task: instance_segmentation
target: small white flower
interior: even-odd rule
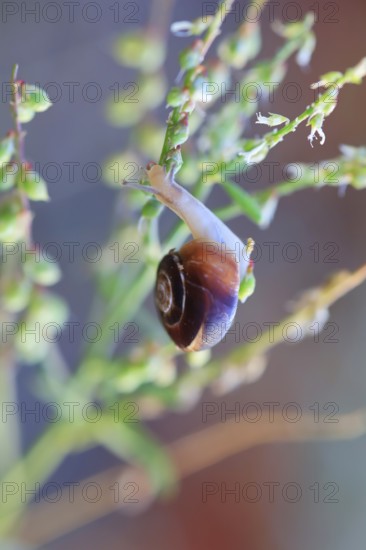
[[[288,118],[278,114],[270,113],[269,112],[269,117],[262,116],[261,112],[256,114],[257,118],[257,119],[256,123],[261,124],[265,124],[271,127],[283,124],[285,123],[285,124],[289,123],[289,119]]]
[[[311,131],[308,137],[311,147],[313,147],[313,140],[317,138],[317,134],[320,139],[320,144],[323,145],[325,141],[326,137],[322,127],[325,118],[323,113],[318,112],[313,115],[309,120],[307,125],[311,125]]]

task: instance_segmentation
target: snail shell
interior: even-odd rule
[[[214,346],[224,337],[230,326],[235,315],[238,303],[238,293],[240,282],[240,266],[233,255],[223,255],[218,243],[208,241],[204,239],[195,239],[183,245],[179,251],[171,250],[161,261],[158,267],[155,291],[155,301],[162,323],[169,335],[178,347],[186,351],[197,351]]]
[[[155,291],[155,301],[163,326],[176,345],[185,351],[197,351],[214,346],[225,336],[234,318],[238,303],[240,282],[244,280],[250,266],[246,246],[221,220],[202,203],[174,180],[174,171],[167,173],[164,167],[150,162],[145,172],[151,186],[130,184],[129,187],[141,189],[152,194],[186,223],[193,236],[193,240],[184,245],[179,251],[171,250],[161,261],[158,267]],[[240,292],[240,301],[246,300]],[[239,255],[233,254],[238,249]]]

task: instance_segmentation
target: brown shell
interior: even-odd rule
[[[240,280],[240,268],[235,256],[226,251],[226,247],[214,242],[209,242],[202,239],[196,239],[187,243],[178,251],[171,250],[161,261],[158,267],[155,291],[155,298],[156,306],[165,329],[177,346],[186,351],[196,351],[214,346],[224,337],[230,326],[236,313]]]

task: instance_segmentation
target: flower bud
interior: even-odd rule
[[[29,280],[25,279],[13,279],[6,282],[3,289],[2,293],[1,302],[1,306],[7,311],[11,313],[18,313],[26,308],[29,302],[32,286]]]
[[[307,121],[307,126],[311,126],[311,131],[308,137],[311,147],[313,147],[313,140],[317,138],[317,134],[320,139],[320,144],[323,145],[325,141],[326,137],[324,132],[322,128],[324,121],[325,115],[321,112],[317,112]]]
[[[177,87],[173,87],[169,92],[167,96],[167,100],[166,101],[168,106],[172,107],[176,107],[184,105],[184,104],[189,98],[189,92],[187,88],[183,88],[183,89]]]
[[[356,160],[360,163],[365,162],[366,156],[366,147],[357,147],[344,144],[340,144],[339,148],[343,156],[344,156],[348,159]]]
[[[355,67],[347,69],[345,73],[345,78],[348,82],[356,84],[360,84],[362,83],[362,79],[366,76],[366,57],[365,57],[361,59],[361,60]]]
[[[147,122],[139,125],[136,129],[136,138],[135,140],[138,145],[139,150],[148,158],[159,158],[163,146],[165,135],[165,128],[159,125],[154,122]]]
[[[32,364],[37,363],[45,359],[49,350],[49,346],[58,341],[58,337],[68,316],[68,309],[66,303],[59,297],[50,293],[42,293],[33,296],[29,307],[22,319],[19,325],[19,329],[15,337],[15,347],[17,351],[19,359],[28,364]]]
[[[191,69],[198,66],[202,62],[203,58],[202,52],[203,44],[202,40],[196,40],[192,45],[186,48],[180,53],[179,58],[181,68],[185,70]]]
[[[302,20],[293,22],[285,23],[285,24],[277,20],[273,23],[272,27],[275,32],[279,35],[289,40],[298,40],[301,35],[306,36],[311,30],[315,22],[315,14],[312,12],[308,12]]]
[[[135,103],[120,101],[114,102],[112,97],[106,103],[106,116],[110,124],[114,126],[121,127],[128,127],[136,125],[145,117],[146,111],[142,107],[139,101]]]
[[[298,52],[296,56],[296,60],[297,64],[301,67],[305,67],[309,64],[316,45],[316,40],[315,36],[313,32],[309,32],[309,34],[307,35],[303,45]]]
[[[114,56],[119,63],[125,66],[137,68],[144,72],[156,72],[163,64],[165,57],[165,48],[164,43],[160,37],[141,29],[129,33],[125,33],[118,38],[115,43],[113,49]]]
[[[7,137],[0,141],[0,167],[2,168],[4,164],[7,164],[11,159],[15,151],[14,140],[14,134],[10,133]]]
[[[23,206],[19,197],[10,197],[0,203],[0,241],[7,242],[18,241],[22,239],[28,234],[31,215],[29,212],[23,210]]]
[[[46,183],[40,175],[32,169],[32,167],[29,163],[25,163],[22,167],[18,183],[19,187],[31,200],[36,201],[48,201],[49,197]]]
[[[52,103],[46,92],[41,88],[33,84],[22,83],[20,87],[20,105],[23,110],[27,110],[28,109],[35,112],[43,112],[47,110],[52,104]]]
[[[210,349],[207,349],[196,352],[190,352],[186,354],[186,358],[187,362],[191,368],[195,369],[199,369],[205,365],[210,361],[212,354]]]
[[[177,172],[181,169],[183,163],[181,151],[181,147],[177,146],[176,148],[172,148],[166,155],[164,164],[166,168],[167,173],[171,173],[173,177],[174,177]]]
[[[27,123],[31,121],[35,116],[35,111],[32,109],[19,105],[17,110],[18,118],[19,122],[23,123]]]
[[[277,209],[279,199],[273,191],[268,194],[267,193],[260,199],[261,209],[261,215],[259,223],[259,227],[262,229],[266,229],[270,224],[272,222]]]
[[[231,78],[230,71],[229,67],[224,63],[219,60],[214,59],[208,62],[206,71],[207,75],[205,80],[207,84],[212,84],[214,88],[212,96],[211,95],[212,99],[216,99],[221,98],[221,90],[228,88],[231,82]],[[210,100],[210,96],[206,99]]]
[[[252,163],[259,163],[263,161],[266,157],[268,153],[268,146],[265,141],[257,140],[248,140],[244,140],[243,151],[237,153],[244,158],[247,164]]]
[[[202,18],[198,18],[192,22],[188,21],[184,21],[174,22],[171,26],[171,31],[175,36],[182,37],[187,37],[195,35],[199,35],[206,31],[208,27],[211,23],[213,18],[212,16],[208,16],[204,22]]]
[[[61,272],[59,267],[57,263],[48,261],[44,258],[42,256],[37,259],[33,254],[29,257],[28,255],[23,267],[24,272],[34,283],[39,284],[43,286],[50,286],[56,284],[61,278]]]
[[[16,180],[16,174],[18,170],[18,167],[16,163],[3,164],[3,165],[0,169],[0,191],[6,191],[10,189],[15,186]]]
[[[147,110],[152,110],[159,106],[163,101],[165,97],[167,88],[167,84],[165,79],[163,75],[158,73],[154,75],[143,75],[140,79],[138,83],[138,87],[137,98],[140,104],[140,108]]]
[[[254,265],[251,260],[248,267],[247,272],[240,284],[239,292],[238,297],[239,295],[239,300],[243,303],[253,294],[255,290],[256,282],[255,277],[253,271]]]
[[[354,188],[359,190],[364,189],[366,188],[366,167],[357,166],[353,171],[351,180],[351,184]]]
[[[170,128],[169,135],[169,142],[172,149],[184,143],[189,137],[189,132],[188,117],[185,113],[179,122]]]
[[[247,25],[243,26],[243,28],[222,41],[218,49],[218,53],[220,58],[224,63],[237,69],[241,69],[251,60],[256,57],[260,50],[261,46],[261,41],[260,28],[258,24],[250,23]]]
[[[269,117],[262,116],[262,114],[261,113],[257,113],[257,119],[256,123],[259,124],[265,124],[271,127],[277,126],[285,123],[286,124],[290,122],[290,120],[286,117],[278,114],[270,113],[269,112]]]

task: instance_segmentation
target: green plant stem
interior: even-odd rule
[[[13,66],[11,78],[12,90],[12,99],[10,105],[14,123],[15,133],[15,138],[16,148],[15,157],[18,163],[20,170],[21,164],[25,162],[24,151],[24,135],[20,121],[18,115],[19,97],[17,80],[18,68],[19,68],[17,64]]]
[[[29,484],[42,483],[59,464],[68,453],[96,440],[95,435],[91,431],[85,434],[85,425],[82,429],[77,426],[70,428],[70,424],[60,423],[54,425],[43,434],[29,451],[8,473],[3,481],[10,483],[18,483],[25,479]],[[325,309],[340,297],[366,279],[366,265],[354,273],[340,275],[321,289],[317,295],[317,299],[306,303],[274,329],[272,341],[266,333],[257,343],[241,346],[231,352],[225,362],[227,370],[233,368],[239,370],[245,367],[251,359],[266,354],[270,347],[282,341],[282,330],[284,323],[297,322],[306,323],[313,319],[319,309]],[[111,357],[114,351],[113,332],[108,328],[116,322],[122,323],[134,317],[153,285],[155,266],[151,264],[144,265],[134,281],[127,290],[118,284],[111,303],[102,316],[103,338],[87,351],[86,357]],[[286,135],[295,130],[300,123],[312,117],[316,113],[320,103],[325,102],[328,92],[327,90],[318,100],[293,121],[281,128],[268,133],[258,140],[258,144],[264,143],[270,149],[279,143]],[[203,54],[205,54],[220,31],[222,20],[222,2],[203,39]],[[22,144],[23,134],[17,115],[18,97],[15,84],[17,71],[15,67],[12,79],[14,86],[13,115],[16,122],[17,161],[21,163],[23,157]],[[0,534],[10,533],[23,511],[25,503],[20,501],[7,516],[0,519]],[[222,361],[217,360],[209,363],[201,369],[197,370],[197,377],[201,377],[202,384],[216,380],[222,370]],[[188,234],[187,227],[178,222],[163,246],[175,244]],[[81,361],[81,365],[70,381],[87,380],[86,361]],[[219,210],[222,219],[231,219],[237,211],[234,204]],[[348,71],[336,83],[340,87],[349,82],[354,82],[354,76]],[[160,164],[164,163],[167,152],[168,142],[166,133]],[[230,9],[235,0],[227,0],[226,10]],[[183,376],[192,376],[191,372]],[[176,115],[180,113],[179,107]]]
[[[335,87],[320,94],[315,102],[305,109],[305,111],[291,121],[280,128],[276,128],[262,137],[260,141],[264,140],[270,150],[272,148],[282,141],[285,136],[295,131],[300,124],[305,121],[312,118],[319,111],[319,107],[323,105],[330,105],[337,102],[333,99],[334,91],[336,90],[338,95],[338,91],[346,84],[355,83],[354,71],[363,65],[363,69],[360,73],[360,78],[363,78],[366,74],[366,57],[355,67],[348,70],[333,83]]]
[[[62,422],[54,425],[43,433],[29,451],[9,470],[7,474],[2,480],[2,490],[14,488],[16,503],[11,507],[11,499],[9,495],[8,513],[0,516],[0,537],[10,533],[21,515],[26,504],[22,495],[22,488],[21,484],[24,483],[27,489],[33,489],[38,486],[39,487],[60,464],[69,452],[79,446],[81,441],[85,442],[85,434],[66,423]],[[72,437],[69,436],[72,431]]]
[[[218,7],[216,12],[202,40],[202,47],[201,52],[203,60],[216,37],[218,36],[224,19],[223,12],[223,7],[225,7],[227,13],[231,8],[235,0],[223,0]],[[170,129],[168,125],[165,135],[164,141],[161,154],[159,161],[159,165],[165,165],[170,148]],[[177,122],[182,112],[182,106],[177,106],[171,112],[171,119]]]
[[[323,440],[331,441],[340,440],[348,441],[366,435],[366,409],[360,409],[340,416],[337,423],[315,422],[312,414],[305,414],[299,423],[290,423],[284,419],[282,414],[275,414],[272,420],[261,419],[258,423],[248,423],[245,430],[236,421],[221,422],[211,425],[177,439],[165,446],[164,451],[172,458],[180,480],[244,451],[259,445],[266,445],[274,443],[290,443],[295,444]],[[82,488],[90,481],[103,488],[111,487],[118,480],[134,481],[139,487],[141,512],[153,501],[151,493],[151,482],[139,469],[133,466],[109,468],[88,479],[84,479],[80,487],[75,488],[75,502],[81,503],[76,507],[70,507],[67,497],[63,494],[61,499],[50,506],[46,503],[37,504],[30,508],[20,526],[20,537],[22,541],[44,547],[52,541],[111,513],[126,511],[127,515],[130,504],[121,502],[116,503],[111,492],[103,491],[103,497],[92,505],[83,499]],[[198,447],[202,452],[197,452]]]
[[[3,409],[2,418],[0,424],[0,440],[2,443],[0,467],[0,475],[6,472],[10,466],[17,460],[21,452],[21,438],[20,427],[17,414],[12,414],[17,407],[16,367],[14,358],[11,350],[7,350],[7,353],[2,354],[2,358],[0,372],[0,402]]]
[[[220,4],[210,25],[203,39],[202,56],[205,57],[209,49],[214,41],[221,32],[221,27],[225,18],[226,13],[230,12],[232,6],[235,0],[223,0]],[[225,9],[225,15],[223,15],[223,9]]]
[[[105,316],[102,321],[102,326],[111,326],[117,321],[121,323],[134,315],[151,290],[153,284],[148,273],[152,273],[151,266],[146,266],[140,273],[133,284],[129,289],[128,295],[121,296],[117,290],[116,297],[110,310],[106,312]],[[272,147],[288,133],[294,130],[301,121],[306,120],[313,112],[314,108],[312,105],[301,115],[291,123],[280,130],[277,129],[264,136],[269,145],[272,138],[273,143]],[[205,53],[219,32],[222,21],[221,9],[219,8],[204,38],[205,48]],[[96,354],[110,353],[114,348],[111,342],[112,337],[112,333],[105,331],[105,334],[98,343],[94,344],[89,351]],[[183,240],[188,234],[182,223],[177,223],[163,247],[166,248],[179,245],[179,240]],[[240,210],[234,205],[230,205],[218,211],[224,221],[236,215],[240,215]],[[167,152],[167,132],[166,134],[161,157],[159,163],[162,164]],[[291,55],[296,49],[294,43],[289,51],[286,50],[286,56]],[[226,8],[227,12],[230,9],[231,3]],[[326,96],[327,91],[322,95]]]
[[[353,272],[341,271],[328,279],[322,287],[311,290],[304,293],[304,297],[293,313],[281,321],[278,325],[273,328],[273,333],[268,329],[257,342],[252,343],[239,346],[229,353],[227,359],[228,364],[235,365],[239,368],[245,362],[257,356],[261,356],[271,348],[277,345],[283,341],[283,328],[294,323],[298,323],[301,327],[305,327],[316,318],[317,312],[326,310],[339,299],[366,281],[366,263]]]
[[[154,274],[155,266],[149,264],[144,266],[135,280],[130,287],[128,293],[124,290],[120,293],[117,292],[116,297],[113,301],[111,308],[106,312],[105,316],[101,322],[103,327],[111,327],[116,321],[122,323],[133,318],[143,302],[151,291],[154,283]],[[316,185],[313,178],[309,179],[305,179],[295,182],[282,182],[264,190],[253,193],[252,196],[259,200],[264,196],[268,194],[274,194],[280,197],[288,195],[295,191]],[[178,221],[174,226],[165,242],[162,245],[163,250],[168,250],[172,248],[180,246],[189,234],[188,228],[182,221]],[[105,331],[105,336],[90,348],[90,353],[101,355],[105,354],[112,355],[114,348],[112,340],[113,335],[111,331]],[[214,210],[215,214],[224,221],[230,220],[237,216],[241,215],[242,211],[239,205],[233,203],[228,205]],[[212,190],[212,186],[201,187],[200,191],[194,191],[199,194],[199,198],[202,199],[204,193],[206,199],[208,194]],[[298,125],[300,120],[304,120],[309,116],[304,113],[292,122]],[[290,133],[291,123],[289,123],[286,133]],[[312,113],[312,106],[305,112]],[[273,132],[268,134],[272,136]]]
[[[225,367],[223,371],[222,361],[218,360],[212,361],[200,369],[185,373],[173,385],[170,391],[174,391],[174,387],[179,393],[179,388],[187,380],[194,383],[194,387],[204,387],[209,383],[214,381],[228,369],[244,370],[252,359],[262,356],[271,348],[283,341],[282,329],[287,324],[295,322],[305,326],[314,319],[318,311],[326,309],[343,296],[361,284],[366,280],[366,264],[352,273],[341,272],[332,277],[321,287],[312,291],[305,296],[295,312],[281,321],[275,328],[271,339],[269,332],[263,334],[261,339],[257,342],[241,346],[230,352],[225,361]],[[65,423],[55,425],[44,433],[26,455],[8,473],[2,483],[18,483],[25,479],[29,485],[43,482],[69,452],[94,440],[92,429],[85,435],[85,426],[73,425],[71,430],[70,425]],[[16,505],[8,516],[0,518],[0,535],[10,533],[23,511],[25,504],[20,498]]]
[[[326,310],[342,297],[366,281],[366,263],[354,272],[345,271],[337,273],[326,281],[321,287],[313,289],[304,293],[303,297],[294,312],[266,331],[262,333],[260,339],[254,342],[239,345],[225,356],[225,361],[219,358],[210,362],[198,369],[184,371],[170,388],[170,397],[173,403],[182,392],[182,388],[187,386],[195,389],[199,388],[203,389],[213,382],[219,382],[220,392],[232,390],[232,386],[225,387],[225,374],[229,371],[237,373],[237,385],[241,384],[245,379],[247,369],[253,361],[259,360],[258,365],[260,369],[267,363],[267,351],[284,342],[283,330],[292,324],[301,327],[304,337],[313,334],[308,327],[316,318],[318,312]]]
[[[117,290],[111,305],[106,311],[102,317],[100,323],[103,328],[102,336],[100,340],[90,346],[86,353],[85,359],[91,356],[111,356],[115,348],[115,344],[113,340],[114,333],[110,328],[113,324],[117,322],[121,325],[127,321],[133,319],[139,308],[150,292],[151,290],[155,274],[155,266],[145,264],[127,291],[123,288]]]
[[[142,303],[150,292],[152,287],[151,281],[154,279],[154,274],[155,266],[147,265],[146,264],[126,294],[125,288],[122,290],[123,296],[121,292],[117,286],[117,289],[111,307],[107,310],[102,319],[101,323],[103,327],[111,327],[115,322],[122,323],[134,317]],[[204,57],[215,39],[218,35],[223,21],[222,8],[225,3],[223,0],[220,5],[203,39],[203,46],[202,53]],[[87,358],[90,354],[101,355],[107,354],[109,357],[113,352],[115,347],[112,341],[113,335],[111,331],[104,330],[102,337],[97,343],[90,347],[86,355]],[[163,165],[168,148],[168,130],[165,137],[161,155],[159,163]],[[226,12],[230,9],[235,0],[228,0],[226,3]],[[173,110],[173,117],[180,113],[180,107]]]
[[[21,436],[20,425],[16,415],[10,415],[1,424],[1,441],[5,442],[1,455],[1,459],[0,472],[5,471],[9,466],[20,454]],[[6,349],[5,360],[0,369],[0,381],[1,403],[7,402],[12,406],[16,406],[18,402],[17,398],[16,375],[16,363],[14,354]],[[14,125],[15,147],[15,156],[18,166],[19,171],[24,160],[24,135],[18,115],[18,111],[19,97],[16,83],[18,70],[18,65],[14,65],[11,73],[12,95],[10,106]],[[21,198],[24,209],[29,209],[29,204],[27,198],[23,193],[17,192]],[[27,244],[31,243],[30,229],[29,227]]]
[[[15,157],[17,164],[19,173],[21,174],[22,166],[26,163],[24,148],[25,148],[24,141],[25,132],[23,131],[21,123],[19,119],[18,110],[20,100],[17,80],[18,66],[16,63],[13,67],[11,78],[12,90],[12,98],[10,105],[14,123],[15,141]],[[29,210],[29,200],[26,194],[22,192],[18,189],[17,192],[22,202],[24,210]],[[31,246],[31,231],[29,227],[27,238],[27,244]]]

